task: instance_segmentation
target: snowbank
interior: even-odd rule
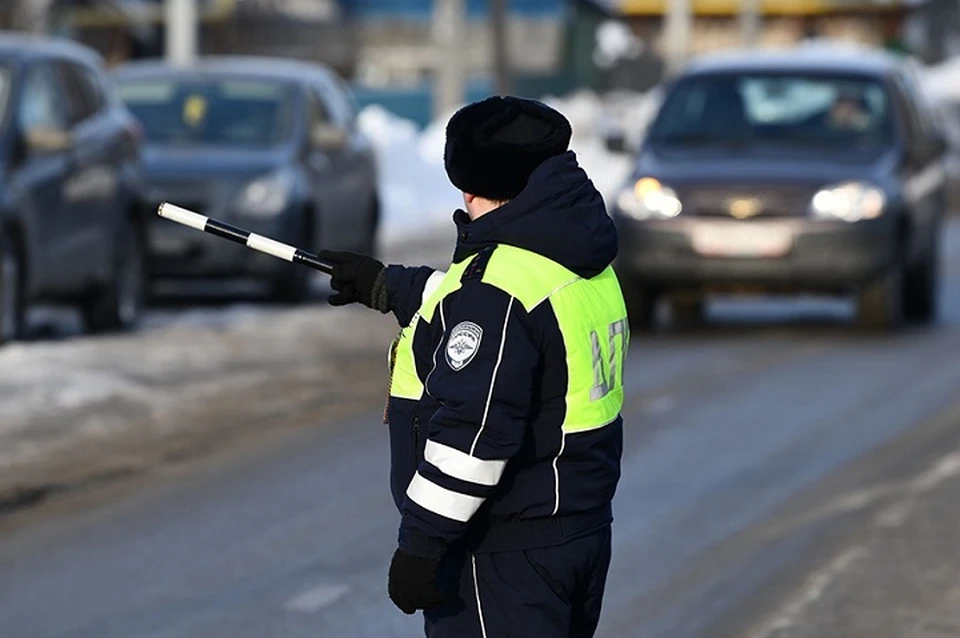
[[[425,153],[421,143],[424,137],[413,122],[396,116],[380,106],[372,105],[362,109],[358,119],[358,126],[371,140],[377,150],[380,181],[380,199],[382,207],[382,236],[384,243],[394,243],[411,237],[426,227],[433,227],[449,222],[452,212],[463,204],[458,191],[447,181],[442,162],[442,140],[439,163],[432,154]]]
[[[377,150],[383,211],[383,239],[388,244],[407,239],[425,229],[447,224],[453,211],[463,205],[459,192],[447,181],[443,166],[443,153],[446,123],[452,113],[437,119],[421,130],[412,122],[394,115],[379,105],[371,105],[361,111],[358,122],[360,128],[371,140]],[[657,94],[616,94],[602,98],[591,92],[584,91],[565,97],[548,96],[543,100],[561,111],[571,120],[574,132],[571,146],[598,188],[609,202],[628,175],[632,161],[628,155],[610,153],[604,146],[604,132],[615,129],[625,132],[631,146],[638,143],[658,103]]]

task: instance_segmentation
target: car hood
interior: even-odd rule
[[[851,152],[841,153],[828,153],[809,150],[794,151],[751,149],[703,149],[663,150],[646,147],[638,157],[634,178],[646,176],[654,177],[669,185],[681,186],[702,183],[728,183],[808,186],[814,188],[841,181],[862,180],[882,184],[888,180],[896,165],[896,153],[892,151],[868,154]]]
[[[246,149],[209,147],[168,147],[148,145],[143,149],[142,162],[145,176],[152,184],[161,184],[173,181],[180,182],[195,182],[248,179],[274,170],[286,164],[289,159],[289,152],[285,150]]]

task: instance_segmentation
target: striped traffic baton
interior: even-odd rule
[[[302,264],[327,274],[332,274],[333,266],[323,261],[315,254],[251,232],[166,202],[159,205],[158,214],[162,217],[184,225],[246,246],[250,248],[293,263]]]

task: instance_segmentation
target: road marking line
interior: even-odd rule
[[[855,563],[865,557],[868,553],[864,547],[854,547],[843,552],[834,558],[830,563],[810,576],[798,596],[791,600],[774,619],[760,630],[752,634],[752,638],[768,638],[777,632],[794,626],[807,609],[823,596],[826,590],[838,577]]]
[[[349,590],[349,586],[345,585],[329,584],[323,584],[310,589],[303,592],[288,601],[284,607],[289,611],[294,611],[306,613],[315,613],[332,604],[344,596]]]

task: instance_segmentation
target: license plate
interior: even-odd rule
[[[700,255],[715,257],[734,257],[775,258],[785,256],[792,246],[792,234],[789,229],[774,224],[730,223],[706,224],[694,226],[691,237],[694,250]]]

